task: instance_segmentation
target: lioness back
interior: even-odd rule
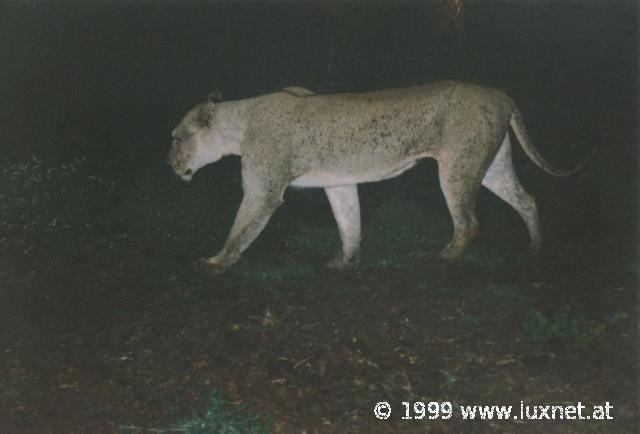
[[[257,147],[263,142],[278,143],[279,152],[292,158],[294,175],[328,167],[342,173],[356,175],[364,171],[383,172],[394,167],[422,157],[437,157],[445,140],[449,149],[464,130],[483,130],[486,118],[499,119],[506,127],[513,103],[505,94],[496,90],[466,83],[444,82],[424,86],[376,91],[365,93],[349,93],[309,96],[302,98],[282,96],[276,102],[271,95],[259,103],[250,127]]]

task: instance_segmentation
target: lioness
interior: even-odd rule
[[[214,272],[224,271],[238,260],[241,254],[259,234],[282,201],[287,186],[324,188],[337,222],[343,249],[329,265],[338,268],[352,267],[358,263],[360,240],[360,214],[357,184],[395,177],[415,165],[419,158],[432,157],[438,161],[440,183],[453,221],[454,231],[452,239],[438,256],[450,262],[463,253],[476,233],[478,226],[475,211],[479,188],[482,184],[514,208],[524,221],[529,231],[531,251],[536,252],[541,248],[541,230],[535,200],[520,184],[513,169],[508,128],[511,127],[527,155],[541,168],[552,175],[568,175],[580,169],[588,158],[571,170],[563,171],[546,162],[529,140],[519,111],[512,100],[501,91],[472,84],[456,82],[440,82],[431,85],[354,94],[315,95],[303,88],[287,88],[283,91],[243,100],[223,102],[215,95],[189,111],[172,133],[173,140],[167,161],[177,175],[187,182],[202,167],[230,154],[240,155],[244,196],[230,233],[221,251],[213,257],[201,260],[201,264]]]

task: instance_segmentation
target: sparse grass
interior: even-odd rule
[[[479,316],[473,315],[464,315],[462,319],[463,325],[466,327],[474,329],[479,327],[483,321],[483,318]]]
[[[92,228],[98,215],[104,212],[105,202],[113,191],[113,183],[108,182],[102,175],[92,172],[85,158],[77,158],[67,163],[51,164],[44,163],[35,156],[30,161],[19,164],[10,164],[0,168],[0,230],[8,232],[37,233],[71,232],[78,233]]]
[[[405,270],[413,268],[411,263],[406,256],[395,254],[395,255],[388,252],[385,258],[378,255],[367,257],[362,260],[362,267],[365,269],[390,269]]]
[[[212,394],[203,414],[195,414],[190,418],[171,425],[165,428],[145,430],[157,433],[171,434],[175,433],[198,434],[266,434],[270,432],[268,423],[252,412],[248,406],[234,404],[225,399],[221,392],[217,391]],[[120,426],[121,433],[142,432],[142,428],[134,426]]]
[[[538,309],[531,309],[524,320],[522,326],[523,333],[526,338],[534,342],[547,342],[551,340],[558,339],[583,347],[587,346],[591,344],[602,336],[607,326],[606,323],[596,323],[588,319],[582,314],[578,313],[567,305],[562,308],[546,313]]]
[[[511,299],[526,303],[531,300],[532,296],[530,288],[520,285],[509,285],[502,283],[491,283],[481,290],[480,296],[498,299]]]
[[[221,284],[211,292],[209,279],[181,266],[205,251],[211,252],[221,246],[233,220],[241,192],[235,181],[217,186],[211,176],[196,177],[190,185],[178,181],[164,168],[140,168],[134,172],[119,167],[109,175],[95,173],[82,159],[72,165],[47,165],[35,160],[0,178],[1,209],[0,250],[3,236],[19,239],[27,233],[58,238],[63,246],[44,250],[38,260],[29,256],[28,266],[43,267],[60,257],[63,267],[40,274],[56,283],[35,306],[48,312],[41,324],[65,325],[74,330],[85,330],[77,323],[105,322],[107,332],[124,324],[133,330],[145,323],[151,344],[164,340],[166,330],[183,330],[179,321],[194,322],[184,333],[190,338],[202,332],[194,347],[211,340],[222,349],[232,341],[218,327],[236,321],[236,315],[251,315],[265,304],[282,313],[290,303],[306,307],[318,330],[334,331],[332,322],[348,319],[334,330],[360,331],[376,327],[378,319],[403,324],[383,339],[370,338],[373,342],[394,341],[396,336],[426,343],[415,346],[449,350],[446,362],[440,359],[439,376],[420,384],[420,379],[434,376],[416,371],[411,379],[419,388],[459,393],[481,374],[508,388],[500,369],[520,369],[518,364],[495,365],[499,351],[472,344],[469,339],[487,332],[505,337],[496,341],[509,349],[514,336],[502,330],[520,330],[522,338],[550,349],[556,341],[597,349],[606,336],[618,335],[617,325],[628,326],[632,313],[611,310],[595,321],[587,306],[583,312],[569,306],[551,309],[533,307],[533,298],[564,285],[532,287],[526,276],[504,276],[494,272],[510,259],[511,239],[480,239],[462,259],[462,263],[444,271],[419,265],[446,244],[452,231],[446,208],[417,207],[403,195],[384,201],[382,206],[364,209],[362,273],[327,273],[320,260],[329,259],[340,246],[338,231],[332,218],[304,220],[298,207],[283,207],[273,223],[229,273],[216,282]],[[263,422],[244,407],[233,405],[216,393],[206,408],[187,419],[146,432],[232,433],[268,432]],[[251,360],[254,368],[265,364],[252,358],[257,353],[264,361],[282,349],[273,345],[291,345],[291,336],[300,336],[299,326],[307,317],[292,311],[283,316],[278,329],[287,339],[274,339],[266,333],[251,343],[249,351],[233,353],[234,360]],[[121,354],[124,339],[107,337],[90,330],[86,338],[102,337],[114,354]],[[81,256],[83,251],[95,259],[91,268],[76,267],[74,261],[63,262],[67,255]],[[320,347],[335,338],[313,333],[301,337]],[[226,294],[242,294],[242,305],[229,311]],[[334,317],[317,314],[328,306],[342,315]],[[14,304],[28,302],[16,285]],[[394,296],[394,309],[387,309],[379,303]],[[120,371],[133,385],[139,374]],[[154,410],[178,408],[160,401]],[[176,375],[172,358],[166,368],[170,376]],[[123,427],[124,432],[144,432],[143,428]],[[66,244],[80,245],[81,249],[60,250]],[[375,359],[376,350],[371,357],[376,363],[389,363],[386,358]],[[226,375],[224,369],[211,366],[216,375]],[[432,358],[436,351],[421,353],[424,360]],[[521,246],[513,244],[514,255],[522,255]],[[267,308],[264,321],[275,321]],[[296,347],[305,358],[308,346]],[[204,374],[183,381],[200,382]],[[262,343],[262,352],[253,349],[254,342]],[[65,224],[48,225],[54,217]],[[326,303],[309,302],[320,295]],[[403,300],[404,293],[420,297]],[[74,354],[82,354],[71,340]],[[148,300],[166,300],[156,306]],[[149,371],[160,368],[147,362]],[[425,327],[415,327],[423,318]],[[126,350],[138,344],[129,341]],[[530,309],[523,322],[520,315]],[[432,302],[439,310],[431,312]],[[421,312],[430,312],[431,320]]]
[[[608,322],[612,325],[615,325],[625,321],[628,319],[628,314],[625,312],[617,311],[619,312],[616,312],[608,318]]]
[[[197,178],[190,184],[179,183],[165,167],[143,168],[126,166],[131,163],[113,162],[99,165],[84,158],[77,158],[68,162],[45,162],[33,156],[30,161],[0,166],[0,240],[7,234],[21,234],[21,238],[36,238],[40,243],[44,237],[51,240],[50,247],[73,250],[84,244],[107,249],[117,248],[128,239],[151,239],[174,249],[195,250],[208,247],[213,243],[221,245],[232,221],[236,208],[234,202],[239,202],[239,187],[231,180],[215,189],[210,187],[211,179]],[[221,189],[226,189],[225,195],[220,194]]]
[[[437,251],[439,244],[444,245],[449,229],[446,222],[440,214],[428,209],[415,206],[411,201],[399,199],[392,199],[373,211],[372,218],[363,224],[363,248],[362,265],[365,269],[369,268],[414,269],[421,259]]]
[[[441,383],[441,388],[447,391],[452,391],[457,384],[458,382],[458,378],[452,373],[447,371],[443,371],[441,372],[443,376]]]
[[[417,206],[409,200],[391,199],[376,209],[367,225],[372,246],[377,247],[405,249],[412,246],[421,245],[423,248],[433,246],[445,241],[450,231],[449,225],[439,212],[426,208]]]
[[[516,246],[506,245],[498,245],[496,240],[490,240],[490,242],[484,242],[484,240],[479,239],[474,242],[469,249],[460,259],[461,264],[469,264],[473,266],[488,267],[505,264],[511,257],[526,254],[526,251],[516,252]]]
[[[435,249],[439,243],[444,244],[448,229],[447,222],[437,213],[430,212],[423,208],[416,208],[409,200],[393,199],[374,210],[371,218],[363,222],[362,235],[363,239],[361,265],[363,269],[415,269],[416,262]],[[319,226],[311,226],[305,223],[300,223],[288,239],[288,243],[295,249],[305,250],[329,258],[340,249],[341,243],[335,222],[331,221]]]
[[[255,257],[242,262],[230,270],[230,275],[234,285],[257,285],[281,282],[291,280],[312,280],[319,277],[315,269],[310,265],[305,263],[293,262],[277,264],[261,255],[258,259]]]
[[[156,170],[142,171],[124,196],[115,213],[115,219],[124,227],[138,236],[162,240],[175,248],[201,249],[214,243],[221,246],[232,222],[237,205],[232,203],[238,198],[236,193],[229,187],[229,195],[225,197],[216,188],[217,194],[211,191],[210,180],[199,177],[187,184],[177,180],[168,172]]]
[[[300,223],[289,238],[289,242],[293,248],[308,250],[325,255],[330,255],[339,250],[341,241],[340,241],[337,227],[322,226],[320,227],[313,227],[306,224]]]
[[[637,256],[634,260],[629,263],[628,269],[633,273],[634,273],[638,276],[640,276],[640,256]]]

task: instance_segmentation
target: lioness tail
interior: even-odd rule
[[[592,149],[589,155],[572,168],[567,170],[560,169],[554,166],[545,160],[531,141],[526,131],[523,119],[517,107],[514,105],[510,120],[510,124],[514,132],[524,151],[535,164],[543,170],[548,173],[555,176],[566,176],[574,174],[583,168],[595,154],[595,149]]]

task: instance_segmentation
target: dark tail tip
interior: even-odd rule
[[[571,169],[567,171],[566,175],[572,175],[582,170],[593,158],[597,153],[597,148],[593,147],[585,157]]]

